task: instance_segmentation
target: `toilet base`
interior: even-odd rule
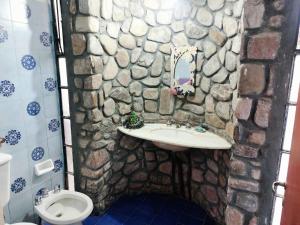
[[[61,224],[51,224],[43,220],[42,221],[41,225],[63,225]],[[81,222],[76,222],[78,223],[66,224],[67,225],[83,225],[83,223]]]

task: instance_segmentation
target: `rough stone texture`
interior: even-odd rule
[[[163,26],[161,27],[157,27],[151,28],[148,35],[148,39],[154,41],[161,43],[166,43],[170,42],[171,38],[171,32],[170,28]]]
[[[77,32],[98,32],[99,30],[99,22],[95,17],[89,16],[78,16],[77,18],[76,16],[75,28]]]
[[[216,114],[210,114],[206,113],[205,116],[205,122],[210,125],[216,128],[223,129],[224,129],[226,125],[224,121],[219,118]]]
[[[98,37],[92,34],[88,34],[87,39],[88,39],[87,42],[87,52],[95,55],[103,55],[104,52],[99,39]]]
[[[173,118],[184,123],[188,121],[194,125],[204,122],[214,131],[229,138],[233,132],[235,119],[233,111],[236,106],[237,90],[237,82],[239,78],[238,58],[241,35],[238,34],[242,6],[241,1],[207,0],[180,1],[173,7],[171,1],[151,0],[100,0],[100,10],[93,9],[94,16],[88,12],[90,1],[82,2],[81,11],[77,10],[79,2],[84,0],[74,1],[75,6],[71,13],[75,27],[73,35],[78,35],[79,40],[75,40],[74,46],[78,49],[74,53],[74,75],[74,107],[76,111],[76,122],[79,126],[75,132],[80,148],[76,153],[81,160],[79,164],[81,169],[81,191],[92,195],[96,212],[103,212],[112,202],[125,193],[152,192],[173,193],[172,184],[172,165],[170,153],[157,148],[149,142],[122,135],[117,129],[130,111],[132,109],[144,118],[146,122],[165,122],[169,119]],[[225,216],[227,184],[230,151],[209,150],[191,151],[192,181],[192,201],[202,205],[220,224],[224,224]],[[175,97],[170,93],[171,73],[170,55],[172,46],[197,46],[198,50],[195,79],[195,96]],[[106,150],[109,156],[109,161],[100,166],[93,164],[91,169],[85,162],[93,150]],[[99,27],[96,32],[87,27],[83,27],[81,32],[76,30],[77,17],[89,18],[88,14],[96,19]],[[186,153],[176,153],[176,157],[182,163],[183,169],[184,186],[188,188],[188,158]],[[250,158],[258,155],[258,149],[239,148],[237,154],[246,154]],[[247,136],[251,143],[262,143],[262,135],[253,132]],[[175,189],[180,193],[179,179],[179,171],[175,171]],[[254,179],[258,179],[259,173],[251,170]],[[187,189],[184,194],[179,195],[188,199]]]
[[[103,76],[104,80],[111,80],[115,78],[118,73],[119,69],[119,68],[114,58],[112,57],[110,57],[108,62],[105,67],[103,72]]]
[[[135,96],[140,96],[142,92],[142,84],[140,82],[136,81],[134,82],[132,82],[129,87],[130,94],[133,94]]]
[[[226,101],[231,99],[232,95],[232,91],[230,87],[230,85],[226,84],[214,84],[211,89],[211,95],[216,99],[222,101]]]
[[[128,34],[121,34],[119,38],[119,44],[125,48],[130,49],[134,49],[136,46],[136,41],[132,35]]]
[[[119,49],[115,57],[117,62],[119,66],[123,68],[127,67],[130,61],[130,59],[127,51],[123,49]]]
[[[263,33],[256,35],[250,37],[247,48],[247,54],[248,58],[253,59],[269,59],[271,60],[276,58],[278,53],[278,48],[279,50],[281,39],[281,34],[276,32],[265,32],[267,33]]]
[[[214,20],[212,13],[211,13],[207,10],[204,8],[199,8],[197,14],[197,16],[196,17],[199,23],[205,26],[211,26],[213,22],[213,18]]]
[[[246,1],[245,6],[245,11],[244,26],[247,28],[252,29],[261,27],[261,26],[263,22],[263,18],[265,11],[265,3],[264,5],[263,1]]]
[[[128,90],[123,87],[119,87],[117,88],[113,89],[110,95],[113,99],[127,103],[131,103],[131,97],[128,91]]]
[[[115,103],[113,99],[109,98],[110,99],[107,99],[104,103],[103,111],[105,115],[106,116],[110,116],[114,114],[115,110]]]
[[[133,66],[131,70],[132,76],[135,79],[141,79],[147,76],[148,72],[147,69],[146,69],[143,67],[137,66]]]
[[[86,14],[99,17],[100,15],[100,1],[90,0],[80,0],[79,2],[79,6],[78,8],[80,13],[85,14]]]
[[[237,34],[238,29],[238,25],[237,21],[233,18],[229,17],[224,17],[223,22],[223,27],[225,34],[226,32],[227,37],[231,37],[235,35],[236,34]]]
[[[209,31],[209,35],[210,39],[218,45],[221,46],[223,46],[226,41],[227,38],[226,37],[225,33],[217,28],[212,27]]]
[[[221,65],[217,56],[218,55],[214,55],[214,57],[213,55],[205,65],[204,63],[203,70],[203,71],[206,76],[210,76],[217,72],[220,69]]]
[[[114,55],[116,53],[117,49],[117,44],[116,40],[115,40],[111,38],[107,35],[100,35],[100,40],[103,47],[106,52],[110,55]]]
[[[133,18],[130,29],[130,32],[134,35],[140,37],[138,36],[142,36],[146,34],[148,30],[148,26],[147,25],[143,20],[135,18]]]
[[[257,108],[255,114],[254,120],[257,125],[263,128],[267,128],[269,124],[269,120],[271,109],[272,102],[271,100],[266,98],[263,98],[259,100],[257,104]]]
[[[71,36],[72,44],[73,54],[76,55],[80,55],[85,51],[86,47],[86,39],[84,35],[80,34],[72,34]]]
[[[242,95],[256,95],[261,94],[265,87],[265,66],[261,64],[243,64],[241,68],[241,72],[239,86],[239,93]]]
[[[90,76],[84,79],[84,89],[86,90],[90,89],[94,89],[96,90],[100,88],[102,84],[102,76],[101,74],[97,74],[97,75]]]
[[[174,107],[174,103],[175,99],[173,95],[172,96],[168,88],[162,88],[160,94],[160,103],[159,110],[160,114],[166,115],[168,114],[172,114]]]
[[[221,9],[224,5],[225,1],[223,0],[210,0],[206,1],[208,2],[208,7],[212,10],[214,11],[217,10]]]
[[[88,109],[91,109],[97,107],[98,105],[97,93],[94,91],[85,91],[82,93],[83,105],[84,107]]]
[[[74,62],[74,74],[79,75],[87,75],[94,74],[102,72],[103,68],[103,63],[101,58],[100,57],[92,56],[93,55],[83,58],[75,59]]]
[[[226,212],[226,224],[244,225],[244,215],[239,210],[232,207],[227,207]]]
[[[112,0],[104,0],[102,1],[101,10],[101,15],[103,18],[109,20],[107,19],[111,19],[112,16],[113,2]]]
[[[186,31],[187,37],[194,39],[200,39],[207,35],[208,32],[207,29],[201,27],[196,25],[197,24],[191,21],[188,21],[186,24]]]
[[[238,119],[243,120],[247,120],[249,119],[252,107],[253,100],[249,98],[242,98],[244,99],[239,99],[237,106],[235,110],[235,115],[237,118]]]

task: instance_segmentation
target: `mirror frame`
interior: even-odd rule
[[[172,50],[171,59],[171,82],[170,86],[171,92],[174,95],[182,95],[180,96],[194,95],[195,93],[195,81],[196,67],[197,47],[191,46],[186,46],[184,47],[174,47],[170,50]],[[180,58],[181,59],[186,54],[190,55],[192,59],[188,62],[189,64],[189,69],[190,79],[187,83],[181,84],[179,84],[175,77],[176,73],[176,66]]]

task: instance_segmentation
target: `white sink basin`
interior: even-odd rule
[[[122,133],[138,138],[146,140],[152,141],[156,146],[166,150],[175,151],[184,151],[190,148],[207,149],[231,149],[231,144],[221,137],[208,131],[204,133],[197,132],[193,127],[189,129],[184,127],[178,128],[174,126],[168,126],[164,124],[145,124],[145,126],[141,128],[137,129],[127,129],[123,127],[118,128]]]

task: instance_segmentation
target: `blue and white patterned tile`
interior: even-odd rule
[[[25,75],[21,77],[17,83],[17,84],[22,92],[23,90],[23,94],[21,97],[24,101],[28,101],[31,99],[36,99],[43,95],[43,89],[42,91],[43,86],[40,75],[34,74],[30,75]],[[24,92],[26,92],[26,95],[24,95]]]
[[[16,64],[16,58],[15,51],[3,51],[1,48],[0,53],[0,69],[1,79],[3,74],[3,76],[14,76],[16,75],[18,70],[17,71]]]
[[[44,103],[42,98],[35,98],[29,99],[27,98],[23,100],[22,105],[21,105],[23,109],[25,126],[30,128],[31,126],[35,124],[38,119],[39,121],[45,118],[44,116],[45,106],[44,108]]]
[[[0,110],[1,114],[0,119],[1,128],[13,127],[17,127],[24,122],[24,115],[20,109],[20,106],[22,106],[22,101],[17,100],[15,101],[6,101],[5,104],[0,104]]]
[[[60,115],[59,105],[59,101],[58,96],[54,95],[46,95],[48,96],[44,96],[44,109],[45,107],[44,113],[46,114],[44,114],[46,118],[50,118],[57,117]]]
[[[16,90],[15,85],[12,81],[8,80],[0,80],[0,96],[2,97],[6,97],[6,98],[10,97],[14,95],[15,91]]]
[[[23,149],[18,151],[18,154],[13,155],[13,157],[11,163],[11,180],[10,178],[11,184],[11,197],[13,198],[30,189],[32,184],[31,170],[30,169],[27,150],[26,148]]]
[[[26,108],[27,114],[30,116],[35,116],[39,115],[39,114],[41,111],[41,103],[37,101],[32,101],[30,102],[29,102]]]
[[[12,223],[11,216],[8,204],[4,207],[5,222],[9,224],[11,224]]]
[[[57,158],[53,161],[54,163],[54,167],[53,172],[56,173],[63,173],[64,171],[64,162],[62,156],[61,158]]]
[[[53,75],[56,74],[56,66],[55,57],[53,52],[39,52],[39,60],[41,67],[41,72],[43,79],[45,79],[49,77],[49,75]]]
[[[50,48],[50,50],[53,45],[53,35],[48,31],[49,32],[45,31],[42,31],[44,32],[40,32],[39,37],[40,45],[45,48]]]
[[[32,201],[34,202],[35,197],[36,195],[40,195],[42,191],[43,188],[47,188],[50,192],[52,189],[51,180],[51,176],[48,175],[48,178],[44,181],[33,186],[32,189]]]
[[[12,23],[9,21],[4,20],[0,19],[0,49],[1,51],[10,50],[14,48],[15,47],[14,43],[14,39],[13,28]]]
[[[1,151],[12,155],[13,156],[17,154],[18,154],[18,152],[23,150],[26,146],[26,132],[24,126],[21,124],[17,125],[19,126],[14,126],[8,127],[4,129],[1,127],[0,133],[0,137],[4,137],[5,139],[5,143],[2,145],[1,150]]]
[[[9,20],[11,19],[10,10],[10,4],[9,0],[4,0],[6,1],[1,1],[0,14],[0,18],[3,19]]]
[[[30,19],[31,20],[33,12],[31,4],[27,1],[23,0],[11,0],[10,2],[11,6],[11,10],[10,12],[12,21],[24,23],[29,23]],[[38,13],[39,12],[35,12],[33,13]]]
[[[29,190],[20,194],[19,194],[17,199],[11,199],[11,201],[9,203],[9,209],[11,213],[11,221],[15,223],[25,221],[23,220],[33,216],[34,212],[32,200],[32,191],[30,188]]]
[[[62,124],[59,118],[58,117],[55,117],[51,118],[47,118],[47,122],[46,126],[47,130],[47,136],[49,137],[61,135],[61,128]]]
[[[52,173],[51,177],[52,189],[54,189],[55,185],[59,184],[63,190],[65,186],[64,185],[65,181],[64,183],[64,174],[63,172],[61,173]]]
[[[47,138],[47,131],[45,127],[45,126],[42,125],[46,123],[46,120],[42,117],[33,117],[29,118],[29,115],[25,122],[26,136],[27,140],[32,140],[30,139],[39,140],[43,140]]]
[[[58,136],[53,136],[48,138],[48,145],[49,157],[52,158],[56,158],[60,157],[63,153],[63,149],[62,136],[60,135],[56,135]]]
[[[28,75],[36,76],[40,76],[40,71],[39,60],[37,52],[32,50],[33,51],[28,51],[24,49],[16,49],[16,59],[17,63],[16,64],[17,70],[19,74],[22,74],[22,76],[30,76]]]
[[[58,96],[58,82],[56,76],[52,75],[50,75],[45,78],[43,76],[42,80],[43,79],[42,83],[43,81],[43,95],[45,96],[50,95],[54,95]]]
[[[15,22],[13,24],[13,30],[15,45],[16,49],[22,49],[25,51],[29,52],[33,51],[40,52],[49,52],[53,51],[53,36],[51,32],[50,31],[50,26],[49,28],[45,26],[27,24]]]
[[[15,22],[13,24],[13,30],[15,45],[16,49],[23,49],[23,51],[28,52],[32,51],[37,49],[37,36],[36,32],[38,32],[38,30],[35,30],[35,27],[32,27],[28,24],[26,24]]]
[[[21,100],[24,96],[24,91],[27,89],[23,89],[24,85],[22,81],[22,79],[15,74],[8,75],[6,74],[1,74],[0,77],[0,102],[12,101]],[[6,103],[1,103],[4,104]]]
[[[49,155],[47,139],[45,138],[41,138],[39,139],[33,139],[27,140],[28,157],[30,161],[30,164],[33,165],[49,158]]]

